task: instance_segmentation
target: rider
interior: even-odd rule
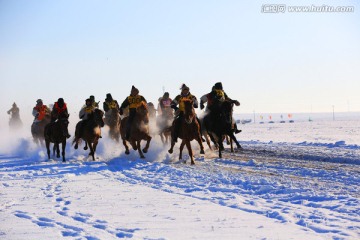
[[[139,96],[139,91],[136,87],[132,86],[130,96],[129,96],[125,99],[121,105],[120,110],[120,115],[123,115],[123,109],[124,109],[129,106],[129,117],[127,121],[126,128],[125,140],[129,140],[130,136],[130,133],[131,125],[133,121],[136,114],[136,108],[140,106],[142,102],[147,103],[144,97],[140,95]]]
[[[172,100],[169,96],[169,93],[167,92],[166,91],[160,99],[159,97],[159,105],[162,113],[163,113],[169,109],[171,108],[171,104]]]
[[[221,82],[217,82],[213,87],[211,92],[205,96],[207,96],[207,109],[210,111],[214,111],[219,105],[219,103],[221,103],[225,101],[225,100],[234,101],[235,105],[238,106],[241,104],[236,100],[232,100],[232,99],[228,97],[228,95],[224,92],[223,87]],[[242,131],[237,129],[237,125],[235,121],[233,121],[235,135],[236,134],[241,132]],[[203,102],[204,104],[203,98],[200,104],[200,108],[203,109],[204,107]]]
[[[34,119],[34,123],[38,123],[42,121],[46,115],[50,116],[50,109],[45,105],[44,105],[42,100],[40,99],[39,99],[35,102],[37,103],[36,105],[33,109],[32,114],[35,118]]]
[[[59,98],[57,102],[55,102],[51,113],[51,123],[54,123],[57,119],[58,121],[63,120],[68,120],[69,116],[69,115],[66,103],[65,103],[63,98]],[[64,126],[62,129],[63,130],[63,134],[66,138],[70,138],[71,136],[68,131],[67,127],[68,121],[65,128]]]
[[[189,87],[184,84],[183,83],[180,89],[182,94],[176,96],[174,100],[171,103],[171,108],[173,108],[176,112],[177,117],[175,118],[174,123],[174,128],[173,135],[172,137],[174,142],[177,142],[177,140],[180,128],[180,124],[182,121],[184,113],[184,106],[185,108],[183,101],[184,99],[188,99],[193,101],[193,106],[194,108],[198,108],[198,102],[196,97],[190,93],[189,88]],[[200,126],[200,122],[197,117],[197,119]],[[179,107],[176,106],[179,104]]]
[[[109,92],[106,96],[106,98],[103,104],[103,108],[105,112],[105,123],[110,117],[111,113],[112,112],[108,110],[114,109],[118,109],[120,111],[118,102],[112,98],[112,96]]]
[[[79,114],[79,118],[83,120],[88,120],[88,115],[94,112],[95,108],[96,108],[93,104],[92,100],[90,98],[85,100],[85,106],[80,110]]]
[[[156,118],[156,110],[154,104],[151,102],[147,103],[147,105],[149,114],[149,118],[152,119]]]
[[[11,118],[14,119],[20,119],[19,110],[19,109],[16,104],[15,102],[14,102],[11,109],[6,112],[9,114],[11,114]]]
[[[91,104],[96,108],[99,108],[99,102],[96,102],[95,99],[94,95],[91,95],[89,99],[91,100]]]
[[[75,130],[75,136],[78,138],[80,138],[80,133],[84,132],[83,131],[83,127],[86,120],[88,120],[88,115],[94,112],[96,108],[93,104],[93,102],[90,98],[85,100],[85,104],[82,108],[79,113],[79,118],[83,120],[79,122],[81,123],[78,125],[77,126]],[[100,137],[101,139],[101,136]]]

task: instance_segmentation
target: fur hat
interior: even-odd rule
[[[180,89],[181,90],[185,90],[185,89],[189,90],[189,88],[190,87],[186,86],[186,84],[182,84],[182,85]]]
[[[135,94],[135,95],[139,93],[139,90],[133,85],[132,84],[131,93]]]
[[[214,86],[215,89],[219,90],[223,90],[222,83],[221,82],[217,82]]]
[[[36,104],[43,103],[42,99],[38,99],[36,102],[38,103]]]
[[[61,105],[64,104],[64,99],[63,98],[59,98],[57,102],[59,102],[57,103]]]
[[[106,94],[106,99],[104,100],[112,101],[113,99],[111,94],[109,93]]]
[[[163,95],[164,98],[168,98],[169,97],[169,93],[167,92],[166,91]]]
[[[94,95],[92,95],[88,98],[91,100],[95,101],[95,99]]]

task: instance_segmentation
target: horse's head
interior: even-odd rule
[[[92,114],[93,118],[93,119],[97,125],[98,124],[100,127],[104,127],[104,123],[103,119],[104,113],[102,110],[96,108]]]
[[[193,101],[188,99],[184,99],[183,101],[184,105],[184,118],[185,122],[189,124],[192,123],[196,115],[195,116],[195,111],[193,105]]]
[[[149,113],[147,105],[143,102],[142,101],[139,107],[138,107],[136,111],[137,111],[137,115],[138,115],[140,120],[145,121],[143,122],[147,124],[149,121]]]

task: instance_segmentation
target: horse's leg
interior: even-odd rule
[[[87,141],[88,145],[90,149],[89,155],[91,155],[94,162],[95,160],[93,147],[90,141]]]
[[[168,151],[171,155],[173,152],[173,148],[175,144],[175,142],[171,140],[171,146],[169,150]]]
[[[139,152],[140,158],[145,158],[145,156],[144,156],[142,151],[141,148],[140,144],[141,140],[139,140],[134,143],[136,143],[138,152]]]
[[[66,144],[66,140],[63,140],[62,143],[62,152],[63,162],[67,161],[65,159],[65,152]]]
[[[50,141],[49,140],[45,140],[46,144],[47,154],[48,154],[48,158],[50,161]]]
[[[123,144],[125,148],[125,154],[127,154],[128,156],[129,152],[129,147],[127,146],[127,142],[124,138],[123,140]]]
[[[239,144],[233,132],[229,133],[231,134],[228,134],[231,140],[232,139],[234,141],[237,146],[238,149],[242,149],[241,145]]]
[[[179,160],[182,160],[182,152],[185,145],[185,140],[182,140],[180,147]],[[183,162],[186,163],[186,161]]]
[[[222,152],[224,149],[224,148],[221,136],[220,135],[218,143],[219,147],[218,146],[219,150],[219,158],[222,158]]]
[[[229,136],[227,135],[225,135],[225,137],[227,145],[231,145],[230,144]]]
[[[230,146],[232,154],[234,151],[233,145],[233,141],[231,137],[230,139]]]
[[[59,142],[55,142],[57,143],[54,143],[54,149],[56,149],[56,157],[59,158],[60,158],[60,146],[59,148],[60,143]]]
[[[198,142],[200,146],[200,154],[204,154],[204,149],[202,141],[201,134],[199,133],[196,139]]]
[[[95,162],[95,158],[94,158],[96,150],[98,143],[98,138],[96,139],[95,140],[93,144],[93,159]]]
[[[188,151],[191,161],[191,165],[194,165],[195,164],[194,159],[194,158],[192,150],[190,141],[186,141],[186,144]]]
[[[147,152],[149,148],[150,142],[152,138],[152,137],[148,135],[146,138],[146,142],[147,140],[145,148],[143,150],[144,153],[148,153]]]
[[[163,132],[161,132],[159,133],[162,143],[164,144],[165,143],[164,139]]]
[[[212,150],[212,149],[209,136],[206,132],[205,134],[202,135],[206,138],[205,139],[207,144],[210,150]]]
[[[85,141],[85,147],[82,149],[87,150],[88,148],[88,143],[89,142]],[[91,144],[92,143],[89,143],[89,147]]]

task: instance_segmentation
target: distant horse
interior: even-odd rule
[[[48,158],[49,160],[50,158],[50,143],[54,143],[53,153],[55,156],[55,149],[57,154],[56,157],[59,158],[60,156],[60,152],[59,145],[61,142],[62,146],[62,154],[63,162],[65,162],[65,156],[66,140],[66,136],[64,136],[65,129],[67,129],[69,123],[68,119],[64,118],[65,119],[60,119],[53,123],[50,123],[45,126],[44,135],[47,150]]]
[[[109,135],[110,137],[118,142],[119,142],[120,136],[120,129],[121,119],[119,114],[119,110],[117,108],[113,108],[109,110],[110,112],[108,116],[107,118],[106,116],[106,123],[109,127]]]
[[[42,121],[38,122],[33,122],[31,126],[31,131],[33,138],[34,141],[38,146],[39,144],[43,146],[44,144],[44,133],[45,127],[49,122],[50,124],[51,119],[50,115],[45,115]]]
[[[207,115],[203,118],[205,128],[213,142],[216,142],[218,145],[219,154],[219,158],[223,157],[221,152],[224,150],[223,141],[225,136],[228,135],[233,142],[237,145],[237,148],[241,149],[241,147],[234,135],[232,118],[234,101],[226,100],[220,104],[213,110]]]
[[[158,132],[161,138],[161,141],[166,144],[168,143],[168,141],[171,137],[171,129],[172,123],[174,119],[173,109],[169,108],[166,108],[162,110],[162,114],[157,117],[156,121],[156,125],[158,129]]]
[[[180,149],[179,160],[182,160],[182,152],[185,145],[187,146],[188,152],[191,159],[191,165],[195,164],[192,150],[190,142],[195,139],[196,140],[197,140],[200,146],[200,153],[204,155],[204,148],[203,148],[201,136],[200,131],[200,126],[198,120],[197,122],[195,111],[193,105],[193,101],[189,100],[185,99],[187,100],[183,100],[184,102],[185,109],[184,110],[183,120],[176,124],[180,124],[180,130],[178,136],[178,137],[182,139],[181,146],[180,144]],[[171,147],[168,151],[170,154],[173,153],[173,148],[175,144],[175,143],[172,139],[171,143]],[[173,124],[173,129],[175,129],[174,126]]]
[[[149,148],[150,142],[152,138],[149,133],[149,114],[147,106],[144,102],[136,109],[136,114],[131,125],[130,130],[130,136],[129,141],[134,150],[138,150],[139,154],[141,158],[145,158],[143,152],[146,153]],[[127,142],[125,138],[126,130],[126,125],[128,120],[128,116],[122,119],[120,128],[121,136],[123,140],[123,144],[126,149],[125,153],[129,155],[129,147],[127,146]],[[147,140],[145,148],[141,151],[141,140]]]
[[[101,129],[104,125],[103,117],[104,113],[99,109],[95,109],[92,113],[88,115],[88,119],[86,120],[79,121],[76,126],[75,135],[75,137],[72,143],[75,144],[74,148],[78,150],[78,144],[83,140],[85,141],[85,145],[84,150],[87,150],[89,145],[90,151],[89,156],[92,156],[93,161],[95,161],[95,157],[94,157],[99,138],[100,138],[101,134]]]
[[[9,120],[9,126],[11,130],[16,130],[20,129],[23,125],[23,124],[20,118],[11,117]]]

